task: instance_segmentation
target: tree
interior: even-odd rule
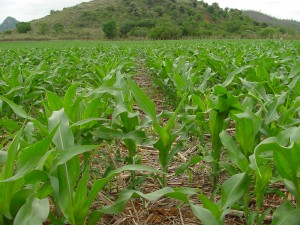
[[[152,29],[150,35],[151,38],[156,39],[177,39],[181,37],[182,36],[182,32],[180,28],[176,25],[170,22],[170,23],[159,24]]]
[[[270,27],[265,27],[267,28],[263,28],[261,32],[261,36],[265,38],[273,38],[277,31],[276,28]]]
[[[44,23],[41,23],[39,26],[39,32],[41,35],[45,35],[49,30],[48,24]]]
[[[19,33],[25,33],[29,32],[32,28],[31,29],[31,24],[28,22],[21,22],[17,24],[16,23],[16,28]]]
[[[193,8],[197,8],[197,2],[198,4],[197,0],[192,0],[192,2],[191,3]]]
[[[116,37],[117,35],[117,26],[115,21],[111,20],[112,21],[109,21],[104,24],[103,25],[102,29],[105,34],[106,37],[110,39],[112,39]]]
[[[127,22],[123,24],[120,28],[120,30],[121,36],[126,37],[126,36],[132,29],[136,27],[136,23],[134,22]]]
[[[157,6],[154,10],[157,14],[160,18],[164,13],[164,7],[161,6]]]
[[[59,23],[55,23],[53,27],[56,33],[62,33],[63,32],[64,28],[63,24]]]

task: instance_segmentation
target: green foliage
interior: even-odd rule
[[[11,30],[7,30],[7,31],[2,32],[7,35],[13,34],[12,33],[12,31]]]
[[[110,20],[112,21],[109,21],[103,24],[103,25],[102,29],[105,34],[106,37],[110,39],[116,38],[117,34],[117,26],[116,21]]]
[[[31,23],[27,22],[21,22],[17,24],[16,27],[17,31],[20,33],[26,33],[30,31],[31,31],[32,27],[31,29]]]
[[[49,32],[49,28],[48,24],[44,23],[42,23],[41,25],[40,23],[39,29],[39,33],[42,35],[44,35],[48,33]]]
[[[209,5],[203,1],[189,0],[185,1],[181,0],[179,1],[163,0],[165,1],[147,0],[128,1],[118,0],[114,2],[106,0],[100,1],[93,1],[88,4],[84,4],[68,8],[61,11],[52,11],[49,16],[38,20],[32,21],[32,25],[34,32],[30,32],[32,39],[38,34],[45,33],[51,38],[65,38],[77,39],[87,38],[100,39],[106,38],[111,39],[120,36],[123,38],[138,37],[142,37],[150,39],[175,39],[183,37],[190,37],[209,38],[211,37],[222,38],[299,38],[299,32],[284,25],[276,27],[271,31],[269,28],[270,24],[260,20],[256,21],[241,11],[236,9],[223,9],[216,3]],[[107,28],[109,34],[107,36],[103,29],[103,25],[114,20],[117,25],[117,29],[111,28]],[[55,32],[41,31],[42,24],[48,24],[50,30],[53,28]],[[56,24],[61,24],[62,27],[52,28]]]
[[[59,23],[55,23],[53,27],[53,29],[54,29],[56,33],[62,33],[64,30],[64,25],[62,23],[58,22]]]
[[[265,24],[277,27],[281,27],[284,29],[291,29],[300,31],[300,22],[298,21],[286,19],[280,19],[266,15],[260,12],[249,10],[243,11],[243,13],[248,16],[261,23],[265,23]]]
[[[168,39],[177,39],[181,37],[182,36],[182,32],[180,28],[175,25],[171,23],[164,23],[166,24],[157,25],[151,30],[150,34],[150,38],[157,39],[163,39],[161,40]]]
[[[295,41],[160,41],[141,43],[80,42],[12,43],[1,43],[0,73],[1,77],[0,94],[0,127],[2,134],[0,141],[0,224],[42,224],[46,221],[55,224],[97,224],[104,214],[117,214],[122,212],[129,201],[139,197],[151,202],[161,197],[173,198],[190,207],[195,216],[205,224],[224,224],[234,209],[243,215],[240,219],[246,224],[264,224],[266,215],[273,219],[272,224],[299,224],[300,192],[299,167],[300,137],[300,119],[299,115],[300,99],[300,84],[299,43]],[[153,77],[153,83],[160,86],[168,99],[172,99],[173,107],[158,114],[156,104],[133,80],[132,75],[137,73],[136,61],[145,61],[145,67]],[[199,163],[205,163],[205,176],[213,171],[213,182],[204,184],[215,188],[205,195],[202,190],[167,186],[169,179],[175,178],[169,171],[175,160],[179,163],[175,176],[186,172],[191,179],[198,174]],[[96,202],[99,191],[108,196],[107,184],[114,186],[117,175],[129,170],[130,178],[120,193],[116,192],[114,202],[109,206]],[[144,166],[142,148],[151,146],[158,151],[157,157],[162,171]],[[266,194],[274,192],[274,186],[285,186],[285,192],[278,192],[285,201],[276,208],[265,209]],[[186,161],[180,164],[176,156],[195,140],[200,142],[192,148]],[[156,189],[145,195],[142,191],[150,175]],[[138,28],[147,29],[150,21],[136,21],[137,26],[131,32]],[[96,176],[93,167],[96,162],[105,172]],[[198,194],[200,204],[196,203],[189,197]],[[226,176],[225,180],[219,178],[221,170]],[[291,203],[288,196],[294,196]],[[239,12],[233,12],[237,17]],[[159,185],[166,186],[160,189]]]

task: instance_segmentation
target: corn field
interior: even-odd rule
[[[117,221],[133,205],[145,210],[154,202],[165,200],[175,202],[177,210],[186,209],[194,219],[194,223],[185,222],[186,218],[180,214],[180,224],[202,224],[206,225],[245,224],[300,225],[300,43],[295,41],[195,41],[153,42],[87,43],[43,43],[0,47],[0,130],[0,225],[26,225],[53,224],[57,225],[112,224],[176,224],[170,223],[139,219],[134,223],[127,218]],[[169,210],[161,204],[160,211]],[[271,196],[277,200],[269,204]],[[155,160],[150,161],[150,151]]]

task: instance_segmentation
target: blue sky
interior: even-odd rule
[[[28,21],[46,16],[50,13],[50,10],[61,10],[65,7],[73,6],[82,2],[86,2],[90,0],[81,1],[83,0],[0,0],[0,24],[8,16],[14,17],[20,21]],[[251,9],[259,11],[279,18],[290,19],[294,19],[300,21],[300,0],[203,0],[210,4],[216,2],[223,8],[227,7],[231,8],[244,9]]]

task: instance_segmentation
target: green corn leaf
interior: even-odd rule
[[[139,165],[126,165],[110,172],[107,177],[104,178],[96,181],[93,185],[89,193],[89,195],[86,202],[85,203],[85,208],[90,208],[88,207],[92,204],[93,200],[97,195],[100,190],[114,177],[118,174],[124,171],[146,171],[158,174],[162,174],[162,172],[158,170],[154,169],[150,167]]]
[[[33,197],[29,197],[26,202],[21,208],[16,216],[16,217],[13,224],[16,225],[43,225],[43,223],[46,219],[49,213],[49,208],[50,210],[48,199],[43,199],[41,200]]]
[[[56,146],[58,150],[64,150],[74,145],[74,137],[71,130],[69,126],[69,121],[64,111],[64,109],[62,109],[58,111],[54,111],[48,121],[49,129],[50,133],[59,123],[59,126],[53,138],[53,142]]]
[[[290,201],[286,201],[276,209],[273,215],[272,225],[299,225],[300,223],[300,209],[295,209],[293,205]]]
[[[80,164],[79,159],[75,156],[69,160],[65,163],[58,166],[56,173],[52,173],[57,177],[52,177],[50,178],[53,189],[57,200],[61,210],[69,223],[73,224],[75,223],[74,204],[75,204],[74,197],[74,189],[78,179],[80,172]],[[48,121],[49,127],[50,132],[57,126],[58,126],[57,130],[52,140],[56,147],[58,151],[65,151],[70,148],[74,146],[74,137],[71,130],[69,126],[69,121],[63,109],[58,111],[54,111]]]
[[[19,148],[20,138],[21,140],[21,131],[18,131],[13,140],[10,144],[7,150],[7,155],[6,164],[0,175],[0,181],[3,180],[10,178],[13,174],[16,161],[17,157],[17,153]]]
[[[200,198],[202,205],[203,203],[203,207],[209,210],[219,222],[223,219],[221,218],[222,214],[222,211],[219,206],[206,197],[204,194],[200,194],[199,196],[199,200]]]
[[[47,182],[49,181],[49,177],[47,172],[46,171],[36,170],[32,170],[32,171],[25,175],[24,178],[24,183],[25,185],[30,184],[34,184],[41,181],[43,182]]]
[[[242,72],[246,69],[252,67],[249,65],[245,65],[247,66],[243,66],[238,68],[229,74],[226,79],[222,84],[223,87],[225,87],[232,83],[232,82],[237,74],[241,73]]]
[[[1,149],[0,154],[0,164],[4,165],[6,163],[7,159],[7,155],[8,155],[6,151],[2,151]]]
[[[135,112],[132,113],[128,105],[129,104],[125,104],[128,102],[122,102],[120,103],[116,106],[112,115],[112,120],[114,120],[121,114],[125,112],[126,112],[128,117],[131,118],[138,116],[138,114],[139,113]]]
[[[185,191],[182,187],[179,192],[175,189],[169,187],[165,187],[165,188],[149,193],[145,194],[141,192],[132,190],[126,190],[122,192],[119,196],[118,200],[112,205],[110,206],[106,206],[98,211],[104,214],[118,214],[122,212],[125,208],[128,201],[132,198],[140,196],[141,197],[147,200],[152,201],[156,201],[160,198],[164,196],[173,198],[189,204],[189,201],[185,193],[184,194]],[[197,193],[197,191],[195,190],[191,192],[191,189],[188,189],[188,193],[192,193],[193,195]]]
[[[272,151],[274,151],[273,156],[274,164],[276,168],[280,174],[284,179],[287,179],[293,182],[297,182],[297,177],[299,183],[300,181],[298,177],[298,173],[300,161],[299,157],[300,149],[299,144],[294,143],[293,147],[292,145],[288,151],[284,148],[277,148]]]
[[[21,179],[18,180],[6,183],[0,183],[0,191],[1,195],[0,202],[0,217],[2,217],[2,215],[3,215],[9,219],[11,219],[12,218],[10,210],[12,198],[13,198],[14,194],[18,192],[24,185],[24,181]],[[0,218],[0,222],[1,222],[1,218]]]
[[[12,199],[12,203],[14,203],[10,205],[10,211],[13,218],[15,218],[18,212],[22,206],[26,203],[27,199],[35,194],[33,189],[22,189],[20,190],[14,194],[13,198]]]
[[[270,100],[262,83],[254,82],[250,82],[242,78],[239,78],[241,81],[243,85],[246,89],[247,90],[249,95],[255,99],[261,102],[268,102]]]
[[[76,94],[76,90],[78,86],[78,84],[76,83],[74,84],[72,84],[67,90],[64,97],[63,101],[63,105],[67,113],[71,112],[70,111],[70,109],[73,104],[73,98],[74,98]]]
[[[80,203],[85,201],[87,196],[88,191],[87,187],[88,188],[89,169],[88,167],[87,167],[84,172],[81,179],[80,180],[77,187],[75,195],[75,199],[76,203]]]
[[[234,114],[233,117],[236,122],[236,139],[240,145],[244,155],[248,158],[253,152],[255,147],[256,136],[258,132],[262,122],[262,119],[257,116],[251,112],[243,112],[245,113]]]
[[[195,165],[201,161],[202,159],[202,157],[198,155],[194,155],[196,156],[193,156],[189,162],[185,163],[182,164],[176,171],[175,175],[177,176],[181,174],[191,165]]]
[[[4,128],[11,132],[15,132],[19,130],[20,129],[19,125],[16,121],[8,119],[0,119],[0,125],[6,127]]]
[[[89,172],[89,168],[87,167],[84,172],[78,184],[78,186],[75,193],[75,204],[74,211],[76,224],[80,225],[81,223],[82,225],[86,224],[87,215],[88,211],[88,208],[82,208],[84,207],[84,203],[87,197],[88,191],[88,186]]]
[[[142,145],[150,145],[154,144],[155,140],[152,140],[150,137],[146,136],[145,132],[144,131],[134,130],[128,133],[124,134],[124,139],[129,139],[134,140],[137,144]]]
[[[260,173],[260,171],[259,166],[265,161],[272,158],[273,156],[273,149],[279,148],[282,146],[278,143],[278,139],[274,137],[272,137],[264,140],[258,145],[255,148],[253,157],[251,157],[251,166],[254,170],[258,170],[258,173]]]
[[[13,102],[9,100],[3,96],[0,95],[0,99],[4,102],[5,102],[9,105],[16,115],[20,117],[25,119],[29,118],[28,114],[18,105]]]
[[[93,150],[98,148],[100,146],[94,145],[80,145],[78,146],[74,146],[67,149],[63,149],[65,150],[63,151],[58,152],[57,156],[53,163],[52,170],[52,171],[56,170],[57,166],[61,165],[67,162],[77,155],[92,151]]]
[[[100,103],[100,99],[96,98],[90,101],[85,109],[82,114],[82,119],[86,119],[98,117],[100,115],[100,111],[99,106],[101,102]],[[90,123],[82,125],[81,127],[82,129],[89,128],[98,123],[95,121],[91,121]]]
[[[156,119],[157,121],[156,116],[155,106],[152,100],[150,100],[146,94],[130,79],[127,80],[127,81],[130,88],[136,101],[139,106],[152,120],[156,125]]]
[[[86,118],[88,119],[84,119],[72,124],[70,127],[73,128],[79,126],[88,124],[92,122],[108,122],[109,120],[110,119],[98,118]]]
[[[244,172],[247,170],[248,166],[248,160],[242,153],[242,152],[235,143],[231,137],[226,131],[222,131],[220,134],[220,138],[223,144],[227,150],[228,155],[230,160],[243,172]]]
[[[295,64],[290,73],[288,76],[289,79],[294,78],[299,72],[300,74],[300,63],[296,64]]]
[[[221,223],[219,223],[210,210],[204,208],[196,205],[190,205],[191,208],[194,215],[205,225],[221,225]]]
[[[240,199],[244,194],[247,191],[249,183],[249,178],[247,173],[242,173],[234,175],[224,182],[221,188],[221,200],[222,210],[226,209],[226,208],[230,207]]]
[[[125,136],[123,132],[122,131],[107,127],[102,126],[98,128],[91,132],[94,136],[99,138],[108,140],[115,139],[123,139]]]
[[[268,124],[273,121],[275,121],[279,119],[280,117],[278,113],[278,110],[279,106],[283,105],[286,99],[287,94],[285,93],[284,93],[278,97],[274,99],[273,100],[273,101],[268,109],[267,114],[264,120],[265,123]]]
[[[263,205],[264,195],[269,183],[272,177],[272,168],[269,166],[265,165],[260,167],[260,174],[256,171],[255,190],[256,195],[257,207],[259,210]]]
[[[88,225],[94,225],[98,224],[99,220],[101,219],[102,213],[97,211],[92,211],[89,218],[88,223]]]
[[[19,158],[18,163],[18,167],[15,175],[9,178],[4,180],[0,180],[0,182],[8,182],[15,181],[22,177],[32,170],[33,168],[37,166],[38,162],[41,160],[48,150],[51,143],[53,137],[56,131],[56,129],[54,129],[46,138],[26,148],[21,150],[18,157]]]
[[[213,73],[211,68],[208,67],[204,73],[203,75],[203,79],[199,87],[200,92],[203,93],[208,90],[207,85],[207,84],[210,79],[210,78],[214,76],[214,73]]]
[[[179,112],[186,100],[188,95],[188,93],[186,93],[182,98],[181,102],[179,104],[169,120],[168,120],[167,124],[164,129],[165,129],[166,133],[171,133],[171,131],[175,123],[175,121]]]
[[[63,103],[60,97],[55,93],[47,91],[46,93],[49,109],[50,107],[51,111],[57,111],[61,109],[62,107],[63,109]]]

